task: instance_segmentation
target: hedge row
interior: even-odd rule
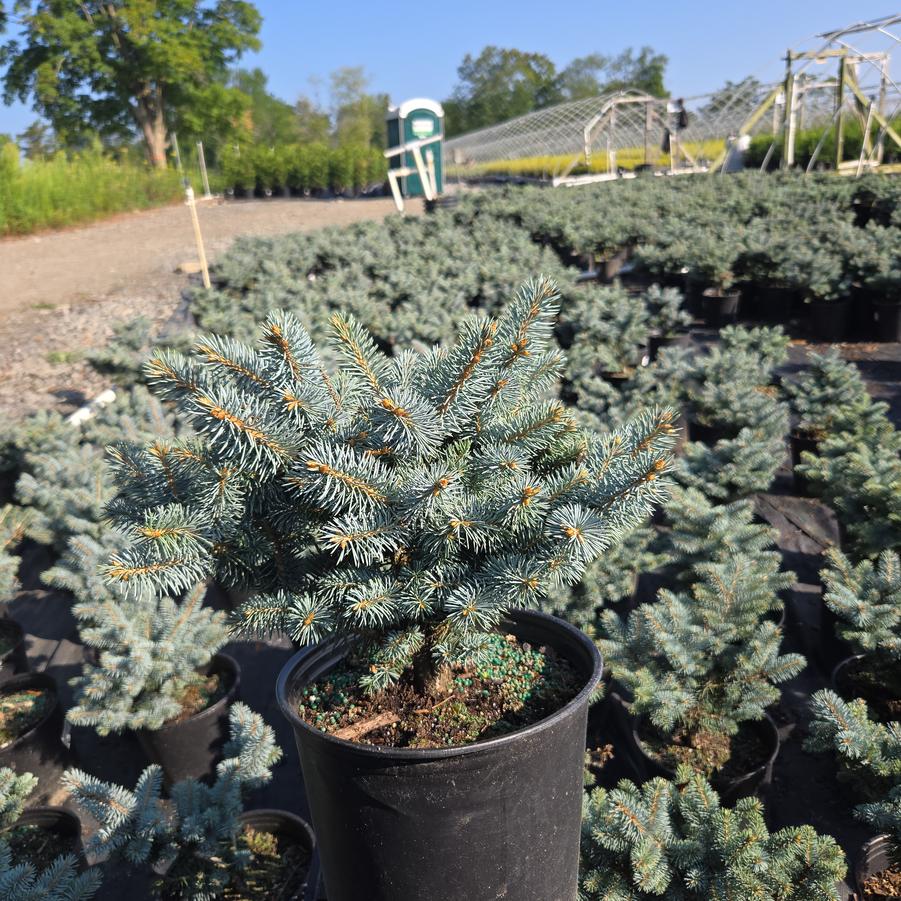
[[[288,190],[295,193],[319,193],[327,191],[342,194],[352,191],[358,193],[374,186],[383,184],[387,176],[387,161],[380,149],[363,145],[349,144],[333,148],[323,143],[311,143],[276,146],[239,144],[224,147],[220,154],[220,174],[225,186],[239,194],[256,190],[271,192]]]

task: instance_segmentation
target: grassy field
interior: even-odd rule
[[[20,163],[18,150],[12,143],[0,148],[0,236],[26,234],[43,229],[67,226],[87,222],[118,212],[147,208],[175,201],[182,196],[181,177],[173,170],[157,171],[133,162],[116,162],[99,153],[91,152],[68,158],[62,155],[43,161]]]
[[[465,178],[496,175],[508,175],[541,178],[551,178],[562,173],[573,159],[572,155],[551,155],[529,157],[512,160],[498,160],[467,166],[448,166],[448,174]],[[725,145],[722,139],[702,142],[686,142],[685,147],[692,156],[713,159],[722,151]],[[616,156],[618,168],[630,170],[646,162],[644,148],[637,147],[618,150]],[[604,173],[608,171],[606,152],[597,152],[592,155],[591,165],[581,162],[573,169],[571,174]],[[669,155],[658,152],[652,160],[655,165],[668,166],[670,161]]]

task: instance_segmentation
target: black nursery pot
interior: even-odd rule
[[[700,302],[701,315],[706,325],[711,328],[719,328],[737,322],[740,299],[740,291],[724,292],[709,288],[702,292]]]
[[[749,311],[751,318],[773,323],[784,323],[788,321],[797,302],[797,292],[790,288],[774,285],[769,285],[758,290]]]
[[[28,664],[25,646],[25,636],[24,631],[17,621],[5,617],[0,619],[0,634],[5,634],[15,643],[0,659],[0,684],[5,683],[14,676],[28,672]]]
[[[26,673],[14,676],[0,686],[0,696],[31,689],[37,689],[49,692],[52,698],[43,718],[30,729],[14,741],[0,750],[0,767],[10,767],[20,772],[30,772],[39,779],[39,783],[48,786],[58,777],[60,770],[69,764],[68,749],[62,744],[63,712],[58,697],[57,685],[54,679],[45,673]]]
[[[801,454],[805,452],[816,453],[818,446],[816,439],[808,432],[797,430],[791,430],[789,440],[794,482],[796,489],[800,495],[805,496],[809,495],[809,485],[807,481],[796,469],[802,463]]]
[[[69,853],[80,855],[83,849],[81,834],[82,827],[79,817],[70,811],[61,807],[39,806],[25,810],[14,824],[13,828],[26,826],[39,828],[43,831],[49,832],[60,839],[60,854]]]
[[[689,418],[687,421],[687,440],[699,442],[711,447],[721,440],[728,440],[734,438],[737,434],[735,429],[719,425],[706,425]]]
[[[807,304],[808,314],[808,329],[811,335],[817,340],[830,343],[843,341],[847,338],[850,319],[851,305],[849,298],[834,300],[812,300]]]
[[[766,757],[744,772],[727,776],[715,772],[709,782],[718,793],[724,805],[730,805],[741,798],[750,796],[772,783],[773,766],[781,745],[777,727],[768,713],[764,719],[743,724],[743,726],[754,729],[767,748]],[[658,758],[649,752],[639,736],[637,723],[632,731],[635,752],[643,765],[641,778],[645,779],[660,776],[669,779],[675,779],[675,772],[662,764]]]
[[[875,339],[881,342],[901,342],[901,302],[895,301],[876,300],[872,302],[875,331]]]
[[[864,885],[869,878],[893,866],[895,862],[895,849],[890,837],[886,835],[879,835],[864,844],[858,856],[855,871],[855,880],[860,901],[881,901],[888,896],[880,895],[875,895],[865,892]]]
[[[213,777],[228,735],[228,723],[229,707],[237,695],[240,682],[240,669],[236,661],[227,654],[215,654],[206,670],[206,674],[216,673],[230,682],[228,691],[212,705],[182,721],[165,724],[158,730],[140,730],[135,733],[143,749],[151,761],[162,768],[167,784],[171,785],[182,780],[192,778],[209,780]]]
[[[605,282],[612,282],[619,274],[625,265],[629,261],[631,254],[631,248],[626,247],[620,249],[610,256],[605,259],[598,261],[598,268],[602,277]]]
[[[601,677],[602,665],[598,650],[586,635],[563,621],[538,612],[517,611],[501,624],[501,629],[534,646],[550,646],[576,668],[585,684],[579,695],[549,717],[514,733],[464,746],[432,749],[404,749],[348,743],[313,728],[296,714],[298,691],[340,663],[347,651],[347,643],[333,639],[295,655],[282,670],[275,688],[280,707],[293,727],[320,852],[327,895],[330,901],[450,901],[503,898],[519,901],[573,901],[577,893],[583,762],[589,700]]]
[[[648,355],[650,361],[655,361],[658,357],[660,350],[666,347],[677,346],[686,346],[690,341],[688,333],[681,332],[670,335],[651,334],[648,338]]]
[[[314,863],[313,857],[316,845],[315,836],[309,824],[297,815],[280,809],[256,809],[250,811],[246,811],[239,815],[238,820],[242,827],[246,826],[252,829],[275,835],[280,841],[303,849],[306,853],[309,864],[305,881],[302,891],[304,900],[315,901],[318,897],[318,868]]]

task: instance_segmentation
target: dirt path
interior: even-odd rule
[[[72,408],[103,389],[104,382],[77,358],[87,349],[103,344],[115,324],[142,314],[159,321],[167,319],[177,305],[188,276],[176,271],[179,265],[197,259],[188,210],[181,204],[149,211],[123,215],[90,226],[0,241],[0,417],[18,418],[30,410],[47,407]],[[395,209],[389,198],[341,201],[295,200],[261,200],[202,203],[199,212],[208,256],[212,262],[240,235],[273,235],[381,218]]]

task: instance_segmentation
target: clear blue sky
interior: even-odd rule
[[[854,19],[877,18],[894,12],[886,0],[849,3],[844,0],[757,0],[753,3],[678,2],[555,3],[544,0],[457,0],[451,3],[377,3],[352,0],[331,3],[288,0],[256,0],[263,17],[262,51],[245,57],[242,66],[258,65],[269,75],[271,91],[289,102],[310,91],[310,77],[320,77],[327,100],[327,74],[340,66],[363,65],[371,78],[371,90],[386,92],[396,101],[415,96],[446,97],[455,84],[457,66],[467,52],[475,53],[488,44],[546,53],[561,67],[572,58],[594,52],[614,54],[627,47],[647,44],[670,57],[666,84],[676,95],[689,96],[713,91],[728,79],[737,80],[748,74],[779,78],[779,58],[788,46],[804,42],[812,35],[848,24]],[[35,117],[28,106],[0,107],[0,132],[18,133]],[[399,18],[389,14],[389,9],[411,9]],[[417,27],[424,21],[430,32],[423,34]]]

